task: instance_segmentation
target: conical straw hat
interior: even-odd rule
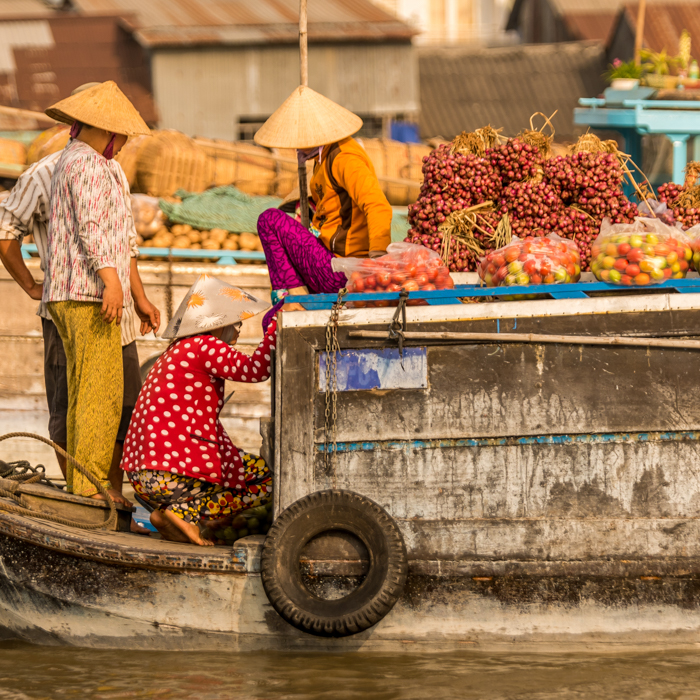
[[[162,335],[163,338],[179,338],[204,333],[242,321],[266,310],[271,306],[244,291],[210,275],[203,274],[191,287]]]
[[[77,93],[57,103],[46,110],[46,114],[58,121],[70,124],[76,121],[110,132],[129,136],[142,135],[150,135],[150,130],[138,112],[114,81],[107,81]]]
[[[363,121],[356,115],[306,86],[299,86],[262,126],[255,135],[254,140],[262,146],[280,148],[309,148],[334,143],[355,133],[362,127]]]

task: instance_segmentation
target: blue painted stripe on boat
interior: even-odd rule
[[[669,432],[654,432],[559,435],[488,438],[418,440],[343,442],[337,443],[337,452],[357,452],[387,450],[415,450],[466,447],[515,446],[541,444],[559,444],[563,445],[621,443],[688,441],[700,441],[700,431],[673,431]],[[322,444],[317,444],[317,451],[323,453],[334,448],[330,445]]]

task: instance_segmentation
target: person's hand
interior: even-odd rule
[[[141,322],[140,332],[142,336],[152,331],[157,334],[160,323],[160,311],[147,299],[145,298],[140,301],[134,300],[135,304],[135,311]]]
[[[26,290],[31,299],[41,301],[43,294],[43,283],[39,284],[35,282],[33,286]]]
[[[119,326],[121,322],[123,310],[123,292],[120,284],[110,284],[105,287],[103,294],[103,301],[101,309],[102,320],[106,323],[110,323],[116,320],[116,325]]]

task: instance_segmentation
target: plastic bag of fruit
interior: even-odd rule
[[[579,249],[573,241],[559,237],[555,233],[544,237],[529,236],[524,238],[513,237],[509,244],[488,254],[482,258],[477,270],[480,277],[489,287],[571,283],[579,281],[581,270]]]
[[[386,255],[373,259],[351,258],[335,258],[332,262],[333,271],[344,273],[348,280],[347,289],[349,293],[394,292],[406,291],[412,292],[454,288],[454,283],[447,268],[437,252],[419,245],[402,242],[388,245]],[[390,301],[379,301],[373,302],[351,302],[356,309],[366,306],[390,306]],[[412,300],[407,303],[416,302],[420,304],[420,300]]]
[[[165,216],[159,206],[159,199],[142,194],[132,194],[131,199],[132,211],[135,227],[137,232],[145,241],[156,235],[159,231],[165,227]]]
[[[689,239],[693,255],[690,264],[690,270],[700,271],[700,224],[697,224],[684,232]]]
[[[591,270],[598,280],[618,285],[631,286],[646,286],[661,283],[668,279],[680,279],[685,277],[692,261],[693,253],[690,239],[680,230],[654,218],[637,218],[633,224],[612,224],[606,217],[602,224],[600,233],[591,247]]]
[[[248,535],[267,534],[273,519],[273,504],[269,503],[239,512],[237,515],[216,520],[203,521],[202,536],[219,544],[231,544],[237,540]]]

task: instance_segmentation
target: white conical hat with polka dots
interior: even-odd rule
[[[215,277],[203,274],[191,287],[164,332],[162,338],[181,338],[207,332],[242,321],[268,309],[270,304],[260,300],[246,292]]]

